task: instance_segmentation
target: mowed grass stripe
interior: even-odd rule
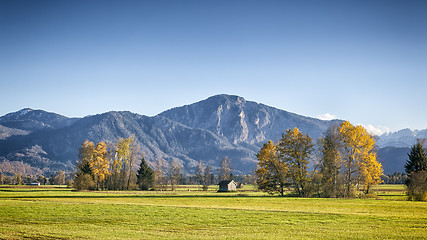
[[[425,219],[427,216],[426,203],[422,202],[395,201],[368,199],[332,199],[310,198],[286,198],[266,196],[261,197],[257,196],[252,196],[242,197],[235,194],[221,195],[172,195],[168,194],[162,195],[152,195],[145,193],[134,194],[79,192],[64,191],[60,194],[33,196],[28,196],[24,193],[16,194],[8,196],[1,196],[0,199],[18,199],[22,201],[45,201],[90,204],[101,203],[132,204],[181,207],[195,207],[219,209],[229,209],[252,210],[321,213],[348,214],[373,215],[389,217],[398,216],[402,216],[410,218]]]

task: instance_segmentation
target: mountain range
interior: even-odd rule
[[[73,171],[78,155],[78,149],[85,139],[96,142],[102,141],[115,142],[122,138],[133,136],[147,161],[152,167],[160,158],[170,162],[176,159],[183,165],[187,173],[193,173],[199,160],[218,168],[222,158],[226,156],[230,158],[233,170],[237,174],[251,173],[256,167],[256,154],[264,143],[269,140],[277,141],[286,129],[297,127],[305,134],[309,134],[314,140],[321,136],[330,125],[339,124],[342,120],[326,121],[303,116],[251,101],[246,101],[243,97],[228,95],[217,95],[196,103],[171,109],[151,117],[124,111],[115,111],[79,118],[71,118],[41,110],[23,109],[0,117],[0,171],[7,174],[18,169],[24,174],[49,174],[59,170]],[[409,130],[403,130],[396,133],[380,136],[377,140],[379,148],[378,155],[386,173],[402,172],[409,148],[418,137],[427,136],[427,130],[414,132]]]

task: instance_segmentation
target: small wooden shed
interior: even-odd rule
[[[237,183],[233,181],[235,180],[224,180],[219,183],[219,188],[218,192],[223,192],[236,191],[237,184],[235,184]]]

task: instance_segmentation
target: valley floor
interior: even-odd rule
[[[427,239],[427,203],[403,201],[405,197],[401,186],[384,185],[377,190],[378,199],[341,199],[295,198],[270,196],[263,193],[249,191],[230,193],[203,192],[199,191],[129,192],[78,192],[63,188],[13,188],[0,186],[0,239],[183,239]]]

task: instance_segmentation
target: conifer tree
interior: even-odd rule
[[[409,160],[406,162],[405,167],[406,172],[409,176],[412,172],[417,172],[427,170],[427,156],[424,147],[425,139],[423,140],[418,140],[417,143],[412,146],[411,149],[410,153],[408,154]]]
[[[142,158],[139,169],[137,172],[137,185],[139,186],[140,190],[144,190],[145,191],[150,189],[153,188],[154,178],[154,172],[147,164],[144,158]]]
[[[405,169],[408,175],[408,180],[407,178],[406,184],[408,191],[409,200],[416,200],[427,201],[427,156],[426,152],[424,148],[425,139],[423,140],[418,140],[416,144],[411,147],[411,151],[408,155],[409,159],[405,165]]]

